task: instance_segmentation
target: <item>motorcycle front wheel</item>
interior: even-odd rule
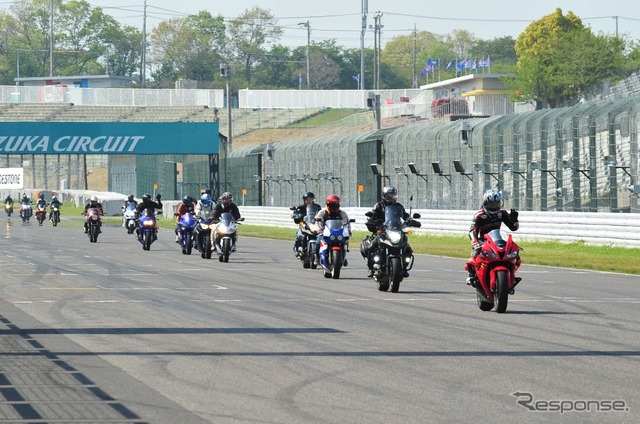
[[[152,237],[153,237],[151,232],[146,232],[144,233],[143,244],[143,250],[150,250],[150,248],[152,241]]]
[[[508,272],[503,270],[504,271],[496,271],[496,312],[500,313],[504,313],[507,308],[509,291]]]
[[[340,279],[341,268],[344,261],[343,254],[341,250],[331,250],[331,259],[333,267],[331,275],[333,279]]]
[[[90,242],[94,242],[93,243],[97,242],[99,231],[99,226],[97,225],[92,225],[90,228]]]
[[[400,257],[392,257],[390,261],[390,274],[389,278],[391,281],[391,292],[396,293],[399,291],[400,282],[402,281],[402,266]]]

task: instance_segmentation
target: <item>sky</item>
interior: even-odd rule
[[[616,27],[619,34],[629,34],[633,40],[640,39],[640,8],[636,0],[556,0],[495,0],[487,1],[437,0],[322,0],[318,1],[300,0],[239,0],[225,1],[203,0],[147,0],[147,28],[149,32],[162,20],[194,14],[201,10],[207,10],[213,14],[233,18],[256,5],[271,11],[285,31],[279,43],[290,46],[307,45],[307,28],[299,24],[309,21],[312,41],[336,40],[337,44],[349,48],[359,48],[362,22],[362,3],[368,3],[367,25],[373,25],[375,12],[382,12],[380,22],[383,26],[381,36],[382,44],[396,36],[411,34],[414,28],[443,35],[458,29],[466,29],[478,37],[487,40],[505,36],[517,37],[529,23],[553,12],[558,6],[565,13],[573,11],[596,33],[600,32],[615,35]],[[99,7],[122,23],[142,28],[144,0],[88,0],[91,5]],[[365,47],[373,47],[373,31],[367,29]]]

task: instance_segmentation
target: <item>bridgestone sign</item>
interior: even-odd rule
[[[23,176],[24,176],[23,168],[0,168],[0,190],[9,189],[23,189],[24,180]]]

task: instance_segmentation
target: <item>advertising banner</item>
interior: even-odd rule
[[[0,168],[0,190],[11,189],[23,189],[24,179],[24,175],[23,168]]]
[[[174,122],[83,122],[3,122],[0,128],[0,154],[5,155],[22,154],[85,154],[114,155],[133,154],[137,155],[184,154],[219,154],[218,122],[198,122],[194,123]]]

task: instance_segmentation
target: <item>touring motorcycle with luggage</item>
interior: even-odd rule
[[[484,240],[479,253],[475,258],[465,265],[467,272],[469,266],[474,266],[476,278],[471,280],[471,284],[476,290],[478,307],[485,312],[493,309],[495,304],[496,312],[501,313],[506,312],[509,295],[514,294],[514,289],[522,279],[515,275],[521,264],[520,251],[524,250],[514,242],[510,233],[505,239],[500,229],[495,229],[484,235]]]
[[[367,226],[375,234],[367,237],[361,243],[360,251],[364,258],[373,261],[373,279],[377,282],[379,291],[386,291],[390,288],[393,293],[398,292],[400,284],[403,279],[404,270],[411,270],[414,259],[412,253],[407,254],[408,237],[411,233],[410,227],[420,228],[421,224],[418,220],[421,216],[416,212],[408,219],[404,220],[404,208],[397,204],[389,204],[384,208],[385,214],[383,222],[376,222],[368,221]],[[366,217],[373,218],[373,212],[367,212]]]
[[[320,210],[320,206],[314,203],[306,206],[306,213],[303,215],[295,212],[292,217],[298,224],[298,231],[301,236],[300,245],[296,253],[296,257],[302,261],[303,268],[307,269],[309,268],[316,269],[316,251],[317,229],[315,222],[315,216]]]

